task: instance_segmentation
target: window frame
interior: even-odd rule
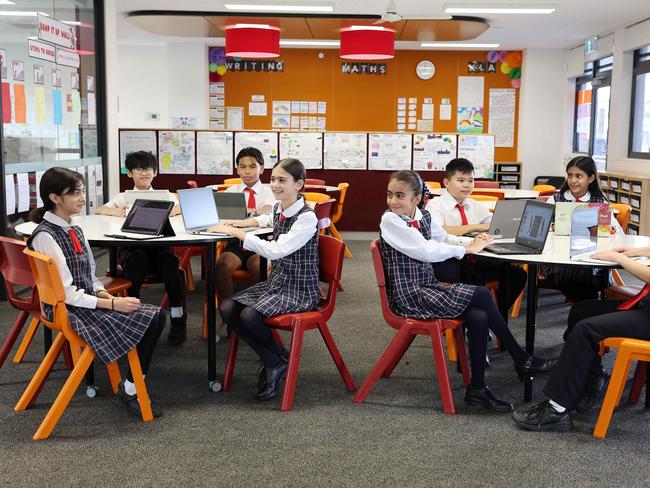
[[[638,76],[645,74],[650,75],[650,45],[634,51],[632,78],[631,103],[628,145],[628,157],[636,159],[646,159],[650,160],[650,151],[646,152],[633,151],[634,124],[636,95],[636,81]]]

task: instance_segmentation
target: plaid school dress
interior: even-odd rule
[[[465,310],[474,294],[476,286],[457,283],[446,285],[441,284],[435,277],[432,264],[411,258],[388,244],[380,234],[380,244],[386,279],[387,294],[391,310],[398,315],[423,320],[438,318],[452,318],[460,316]],[[419,230],[426,240],[431,240],[431,216],[429,211],[422,209],[422,218],[419,222]]]
[[[103,309],[95,309],[66,305],[73,330],[92,348],[103,363],[107,364],[120,358],[139,343],[155,316],[161,310],[156,306],[144,304],[134,313],[124,313]],[[51,235],[64,254],[69,269],[73,279],[73,285],[84,290],[86,294],[93,294],[93,277],[91,273],[89,256],[90,250],[86,247],[85,238],[79,226],[72,226],[68,229],[73,231],[81,245],[81,252],[76,252],[71,237],[65,229],[44,219],[31,235],[28,244],[31,248],[32,241],[38,233],[45,232]],[[50,321],[53,317],[53,310],[51,306],[44,306],[43,311],[44,316]]]
[[[294,313],[315,310],[319,302],[319,260],[318,245],[319,235],[316,228],[314,234],[305,245],[288,256],[272,261],[272,271],[267,281],[260,282],[236,294],[232,299],[239,303],[253,308],[266,317],[289,313]],[[294,216],[281,219],[281,214],[276,212],[277,203],[273,210],[273,217],[274,225],[273,236],[275,240],[281,235],[287,233],[300,215],[306,212],[314,212],[306,203]]]

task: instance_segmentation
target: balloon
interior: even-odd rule
[[[213,73],[217,71],[217,64],[215,63],[210,63],[209,66],[209,70],[212,74]]]
[[[506,56],[504,62],[508,64],[511,68],[520,68],[522,64],[522,57],[521,53],[517,51],[512,51],[514,52],[509,52]]]
[[[506,62],[502,63],[500,69],[503,74],[507,74],[509,73],[511,68],[510,67]]]
[[[220,81],[222,77],[215,72],[210,72],[209,75],[209,81],[213,83],[216,82]]]
[[[499,56],[498,60],[501,62],[504,62],[505,60],[506,54],[507,56],[507,51],[499,51]]]
[[[521,76],[521,69],[519,68],[511,68],[508,74],[508,75],[510,78],[511,79],[519,79]]]
[[[488,62],[493,63],[497,63],[495,62],[499,61],[499,52],[497,51],[489,51],[487,54],[487,58]]]
[[[216,71],[218,75],[224,75],[227,71],[227,66],[225,65],[218,65]]]
[[[519,78],[515,79],[512,79],[511,82],[511,86],[516,89],[519,89],[521,86],[521,79]]]

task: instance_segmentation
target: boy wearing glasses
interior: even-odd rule
[[[167,293],[171,309],[171,327],[168,336],[169,345],[177,346],[186,340],[186,315],[183,306],[184,283],[179,272],[179,259],[167,248],[155,246],[148,247],[127,247],[118,249],[118,255],[123,271],[124,278],[131,281],[132,285],[128,292],[130,296],[139,298],[141,287],[147,274],[157,274],[163,282]],[[157,160],[151,153],[144,151],[137,151],[128,155],[125,161],[128,176],[134,181],[134,190],[147,191],[153,190],[152,182],[157,173]],[[96,211],[97,214],[121,217],[126,217],[127,206],[125,193],[120,193]],[[176,215],[181,212],[177,200],[170,215]]]

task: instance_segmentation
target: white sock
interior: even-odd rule
[[[183,308],[182,306],[180,307],[171,307],[171,317],[174,318],[179,318],[183,316]]]
[[[559,413],[562,413],[566,411],[566,408],[553,401],[554,400],[549,399],[549,403],[553,409]]]
[[[125,392],[129,395],[135,395],[136,391],[134,383],[130,381],[126,378],[124,382],[124,386]]]

